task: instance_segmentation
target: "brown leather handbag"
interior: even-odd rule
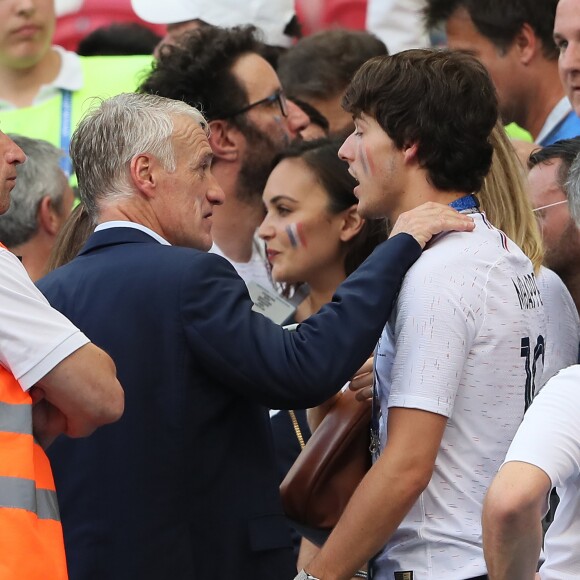
[[[288,517],[300,526],[329,531],[336,524],[354,491],[372,464],[369,450],[370,440],[371,400],[357,401],[354,392],[347,388],[340,396],[315,431],[281,484],[280,489],[284,510]]]

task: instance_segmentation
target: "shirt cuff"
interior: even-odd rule
[[[77,331],[62,342],[33,367],[21,376],[16,378],[24,391],[27,391],[52,370],[63,360],[71,354],[91,341],[81,332]]]

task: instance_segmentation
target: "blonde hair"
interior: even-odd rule
[[[79,203],[72,211],[57,235],[47,263],[46,273],[66,264],[76,257],[90,236],[93,232],[96,225],[91,219],[83,203]]]
[[[490,170],[479,193],[481,208],[486,214],[490,222],[502,231],[519,246],[532,263],[536,274],[543,262],[544,250],[541,234],[526,188],[524,169],[509,138],[505,132],[502,123],[497,122],[491,134],[490,138],[494,151]]]

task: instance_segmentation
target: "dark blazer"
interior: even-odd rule
[[[76,259],[39,281],[38,286],[54,307],[61,311],[114,359],[126,399],[125,415],[116,423],[100,429],[88,439],[72,440],[62,437],[49,449],[59,497],[71,580],[287,580],[294,576],[288,527],[281,510],[277,473],[267,408],[303,408],[319,404],[343,385],[369,355],[389,315],[404,273],[421,253],[418,243],[404,233],[381,245],[337,293],[335,301],[291,333],[251,310],[252,304],[242,280],[224,258],[196,250],[162,245],[144,232],[122,227],[94,233]]]

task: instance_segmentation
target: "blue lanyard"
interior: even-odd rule
[[[459,198],[450,203],[449,206],[458,211],[463,212],[467,210],[472,210],[476,211],[479,207],[479,202],[473,193]]]
[[[72,165],[69,152],[72,130],[72,93],[70,90],[62,89],[61,90],[62,101],[61,106],[60,146],[64,154],[60,161],[60,166],[68,178],[71,176],[72,170]]]

